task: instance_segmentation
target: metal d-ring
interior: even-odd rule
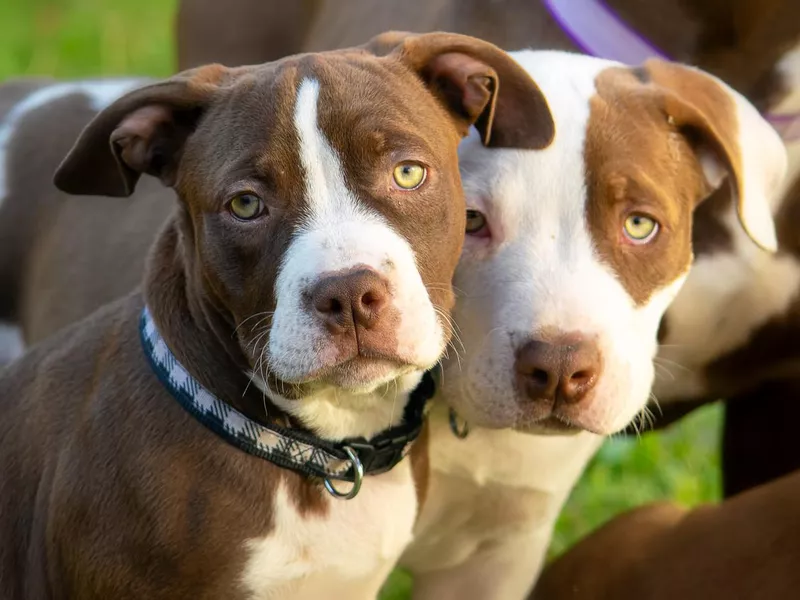
[[[329,478],[325,478],[323,482],[326,490],[334,497],[347,500],[352,499],[359,493],[364,475],[364,468],[356,452],[349,446],[344,446],[343,449],[347,455],[353,467],[354,473],[354,479],[353,484],[349,492],[344,493],[337,490],[331,482]]]
[[[468,422],[464,421],[463,427],[459,428],[458,420],[458,416],[456,412],[451,408],[449,410],[449,420],[450,428],[452,432],[457,438],[461,439],[465,439],[468,435],[470,431]]]

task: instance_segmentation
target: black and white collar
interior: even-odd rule
[[[390,470],[403,459],[422,429],[425,405],[435,392],[434,380],[427,372],[418,386],[411,394],[405,409],[403,422],[369,439],[355,438],[334,442],[319,438],[309,433],[271,424],[261,424],[249,418],[218,398],[196,380],[175,357],[161,336],[147,307],[145,307],[140,317],[140,334],[145,354],[159,380],[187,411],[207,427],[233,445],[246,452],[269,461],[281,467],[309,476],[323,479],[327,490],[337,497],[352,498],[357,494],[363,475],[376,475]],[[333,487],[331,480],[349,482],[353,485],[349,493],[340,493]]]

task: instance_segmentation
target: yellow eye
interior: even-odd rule
[[[484,231],[486,227],[486,217],[480,212],[473,209],[467,209],[466,214],[466,233],[470,235],[478,235]]]
[[[624,230],[625,234],[632,242],[641,244],[650,241],[658,231],[659,227],[658,223],[653,219],[645,215],[633,213],[627,217],[624,224]]]
[[[404,190],[412,190],[417,188],[425,181],[426,175],[426,168],[419,164],[412,162],[404,162],[399,164],[394,168],[393,175],[394,180],[398,187]]]
[[[236,195],[229,203],[229,208],[232,214],[237,218],[241,220],[251,220],[261,215],[264,209],[263,203],[259,197],[253,194],[247,193]]]

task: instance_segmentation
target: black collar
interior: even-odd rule
[[[389,471],[403,459],[422,429],[426,402],[435,394],[435,383],[430,373],[425,373],[419,385],[411,394],[405,409],[402,423],[386,430],[368,440],[362,437],[334,442],[319,438],[309,433],[273,424],[262,424],[247,417],[203,387],[181,364],[167,346],[157,329],[149,310],[145,307],[140,318],[140,333],[144,351],[152,368],[161,382],[186,410],[207,427],[233,445],[244,451],[301,474],[324,479],[327,489],[335,496],[354,497],[361,483],[361,475],[375,475]],[[354,484],[350,494],[338,494],[328,480],[346,481]]]

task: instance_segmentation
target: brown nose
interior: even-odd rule
[[[377,273],[369,269],[360,269],[342,274],[328,276],[319,281],[311,292],[312,305],[316,314],[326,325],[332,333],[344,331],[358,325],[367,328],[373,327],[378,321],[389,300],[388,282]]]
[[[566,343],[550,343],[534,339],[529,341],[518,350],[515,364],[517,384],[521,395],[533,401],[553,405],[557,402],[572,403],[580,402],[595,385],[600,373],[601,359],[599,350],[594,343],[575,338]]]

